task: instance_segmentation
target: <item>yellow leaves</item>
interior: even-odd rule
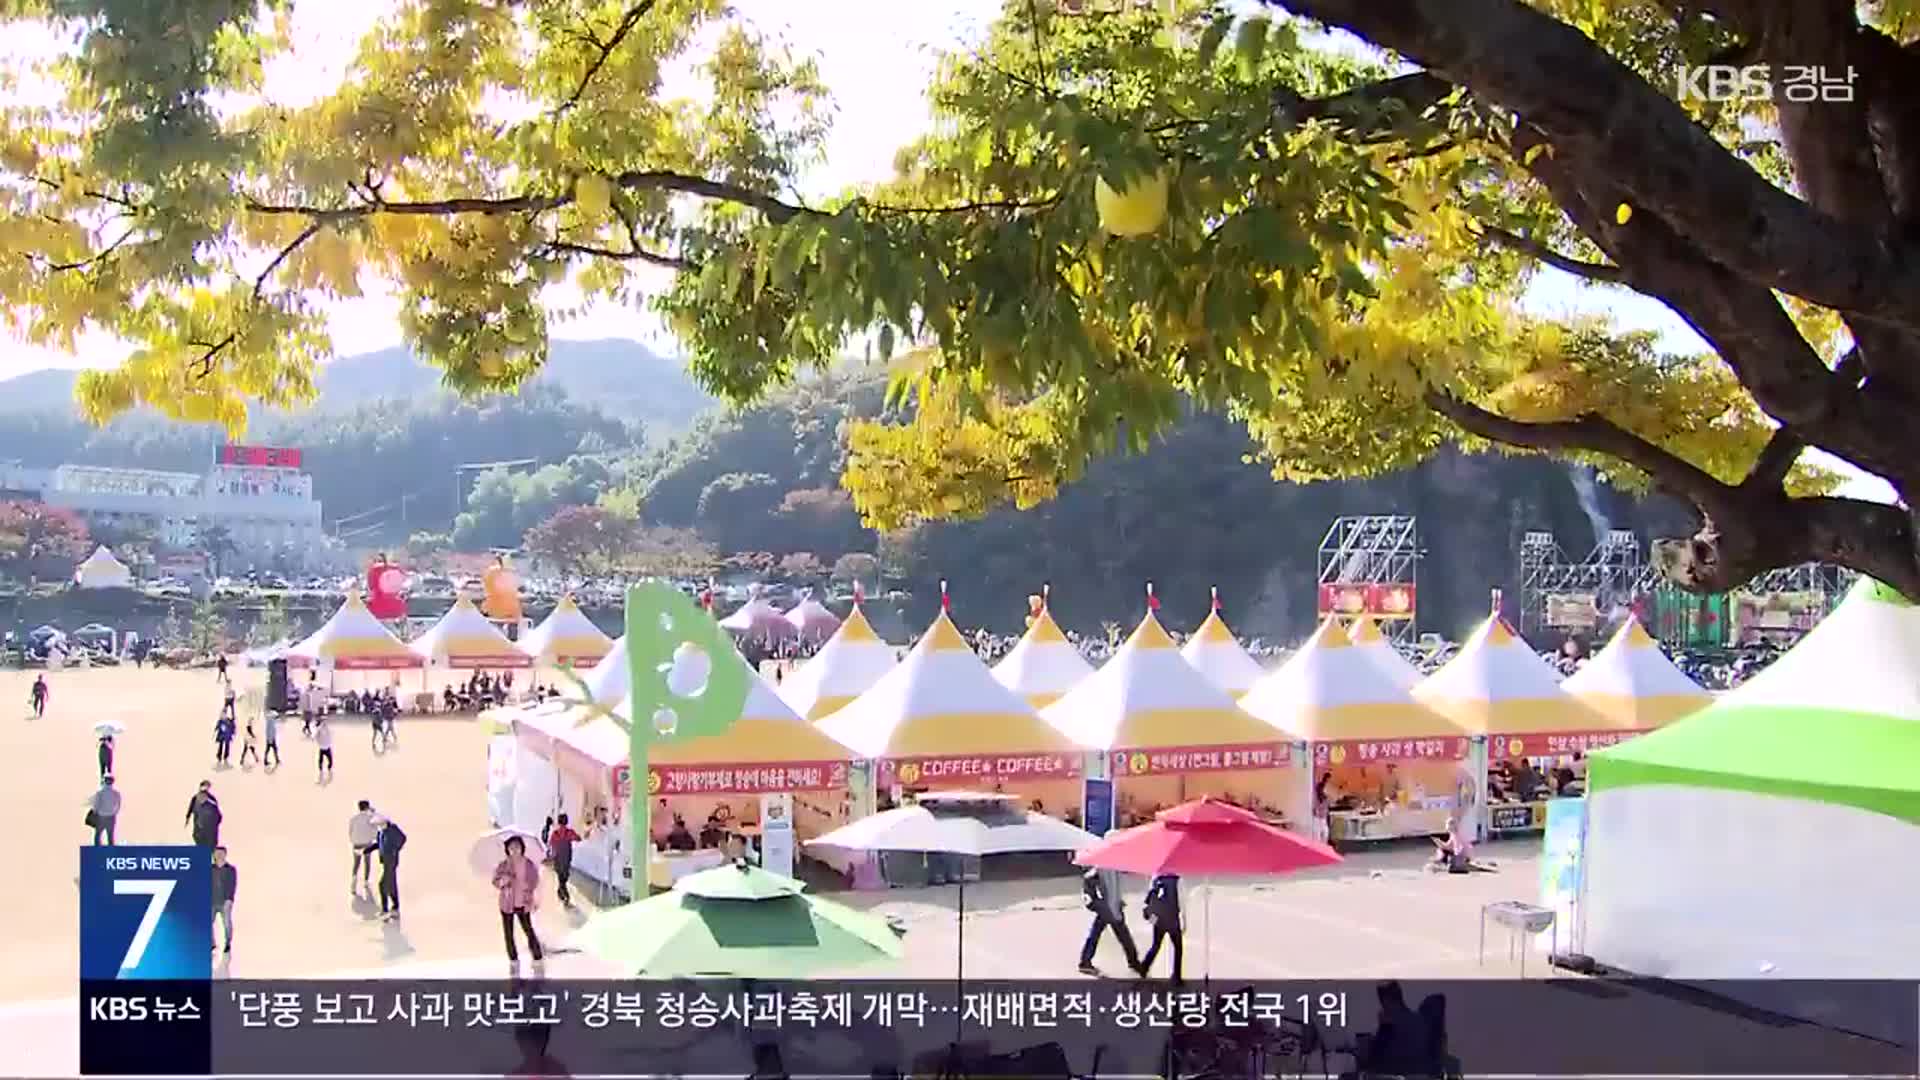
[[[611,211],[613,188],[611,182],[605,177],[598,174],[586,174],[578,180],[575,187],[576,203],[583,216],[591,220],[604,219]]]
[[[1531,167],[1537,159],[1544,155],[1549,159],[1553,158],[1553,148],[1551,144],[1542,142],[1529,147],[1524,153],[1522,159],[1524,165]]]
[[[1624,226],[1629,223],[1633,214],[1633,209],[1628,203],[1622,202],[1617,207],[1614,216],[1615,221],[1617,225]]]

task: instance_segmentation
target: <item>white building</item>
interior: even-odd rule
[[[49,473],[18,468],[1,477],[10,486],[39,483],[38,498],[46,504],[70,509],[97,526],[136,527],[150,532],[161,546],[188,551],[200,546],[205,529],[223,527],[242,562],[259,563],[282,559],[301,567],[323,559],[322,504],[313,498],[311,475],[300,471],[298,453],[226,447],[206,474],[72,465],[63,465]]]

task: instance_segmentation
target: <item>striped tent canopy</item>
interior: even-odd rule
[[[1606,646],[1560,686],[1565,693],[1636,731],[1651,731],[1711,703],[1711,695],[1676,666],[1634,616],[1629,616]]]
[[[1241,645],[1222,617],[1218,592],[1214,589],[1210,613],[1181,650],[1182,656],[1194,667],[1216,684],[1237,697],[1245,693],[1266,674],[1265,670]]]

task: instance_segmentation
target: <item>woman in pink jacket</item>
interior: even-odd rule
[[[536,965],[543,963],[543,949],[533,926],[532,912],[538,908],[539,888],[539,871],[537,866],[525,853],[525,841],[514,835],[505,841],[505,857],[495,869],[492,880],[498,891],[501,922],[507,955],[511,964],[518,966],[518,954],[515,941],[514,922],[518,921]]]

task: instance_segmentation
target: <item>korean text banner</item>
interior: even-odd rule
[[[214,982],[204,1014],[127,1025],[122,1037],[147,1038],[144,1024],[206,1025],[214,1074],[237,1075],[710,1075],[872,1075],[878,1070],[929,1074],[959,1066],[959,1075],[1067,1075],[1128,1075],[1164,1075],[1164,1053],[1190,1058],[1181,1075],[1230,1046],[1263,1047],[1266,1075],[1353,1071],[1355,1049],[1381,1028],[1381,986],[1362,981],[1290,982],[1179,987],[1136,980],[979,981],[958,990],[951,981],[675,982],[496,981]],[[1671,984],[1652,980],[1408,980],[1401,987],[1407,1009],[1419,1011],[1433,994],[1444,998],[1449,1070],[1466,1075],[1794,1075],[1913,1076],[1919,1056],[1920,990],[1908,982],[1789,982]],[[149,1075],[181,1075],[166,1062],[149,1059]],[[155,1036],[151,1046],[192,1045],[192,1040]],[[968,1046],[966,1061],[950,1061],[955,1038]]]

